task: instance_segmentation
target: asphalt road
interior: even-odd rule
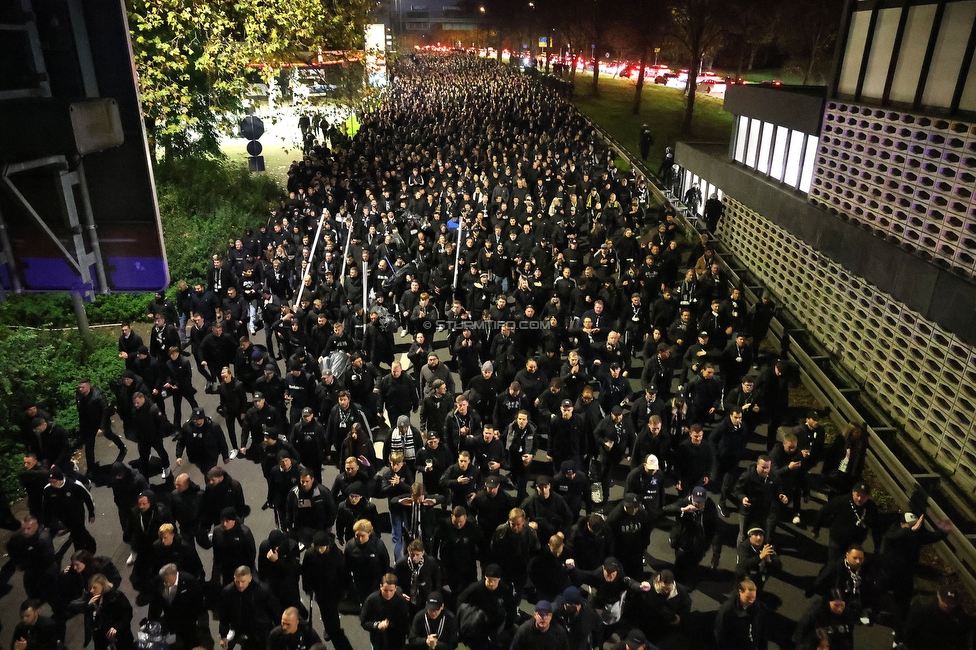
[[[826,531],[822,532],[819,541],[812,539],[807,531],[788,523],[780,526],[775,543],[783,562],[783,572],[768,581],[763,599],[772,610],[772,649],[786,647],[796,622],[805,610],[808,602],[803,593],[826,559]],[[725,542],[719,570],[707,574],[692,593],[693,607],[692,620],[684,622],[682,634],[660,648],[707,648],[712,646],[713,615],[732,589],[735,565],[734,541],[739,523],[733,514],[723,525]],[[97,555],[108,555],[123,574],[122,588],[134,606],[134,627],[147,613],[147,606],[135,606],[136,594],[129,583],[129,568],[124,564],[130,550],[123,541],[110,487],[94,487],[92,491],[97,513],[96,522],[90,529],[98,544]],[[253,509],[246,522],[253,532],[258,545],[274,527],[272,512],[260,510],[266,491],[266,483],[257,464],[237,458],[224,467],[243,484],[247,502]],[[0,648],[9,648],[11,632],[18,621],[18,607],[25,597],[19,572],[0,586]],[[653,534],[649,550],[649,565],[654,571],[669,567],[674,555],[668,544],[667,522],[661,522]],[[855,639],[858,650],[886,650],[891,647],[891,630],[883,625],[858,626]],[[342,623],[354,648],[369,648],[368,635],[361,628],[357,617],[343,615]],[[79,615],[68,622],[65,644],[71,650],[84,647],[83,621]],[[216,415],[217,397],[204,394],[202,378],[195,374],[199,403],[221,425],[221,417]],[[197,468],[186,462],[178,469],[175,464],[175,443],[167,439],[166,446],[173,460],[172,470],[188,472],[199,485],[206,484]],[[100,437],[95,452],[102,463],[111,464],[117,454],[114,446]],[[67,545],[67,536],[54,540],[63,567],[74,549]],[[625,475],[622,467],[611,494],[611,501],[622,498],[621,482]],[[766,450],[763,438],[756,434],[750,448],[756,454]],[[323,473],[324,484],[329,488],[338,471],[329,466]],[[209,577],[212,558],[210,551],[198,549]],[[437,338],[441,359],[449,358],[442,333]],[[127,463],[136,457],[135,443],[130,443]],[[11,533],[0,530],[0,544],[4,546]],[[27,512],[23,503],[13,509],[18,516]],[[387,509],[384,500],[374,500],[381,513]],[[807,511],[820,506],[816,498],[805,506]],[[404,339],[398,338],[398,352],[405,352]],[[388,535],[383,535],[392,559],[392,546]],[[211,629],[217,639],[217,621],[211,621]],[[164,483],[158,475],[150,479],[153,484]],[[322,634],[322,626],[316,615],[315,628]],[[419,415],[413,414],[412,423],[419,424]],[[523,603],[522,610],[531,611],[530,606]],[[869,539],[865,550],[873,550]],[[122,427],[116,420],[116,432]],[[641,389],[633,380],[635,390]]]

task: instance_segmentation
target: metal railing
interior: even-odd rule
[[[866,427],[868,442],[865,463],[901,509],[907,509],[910,503],[914,504],[913,495],[925,494],[925,516],[932,522],[939,522],[949,518],[942,507],[932,498],[931,492],[941,479],[931,459],[919,450],[907,445],[899,445],[923,472],[912,473],[886,443],[902,430],[890,422],[882,409],[876,408],[862,398],[873,419],[884,424]],[[770,326],[771,333],[778,337],[790,360],[799,365],[801,381],[817,402],[828,406],[832,422],[840,429],[850,422],[865,422],[867,418],[851,403],[846,394],[857,394],[858,388],[839,387],[827,374],[821,364],[832,359],[824,351],[812,356],[794,337],[806,329],[792,327],[782,317],[775,317]],[[934,545],[938,554],[956,573],[970,593],[976,596],[976,536],[968,536],[955,526],[949,531],[947,539]],[[650,190],[659,202],[674,209],[677,221],[687,234],[699,234],[696,219],[687,217],[687,211],[678,199],[658,186],[656,177],[635,157],[600,126],[589,121],[605,142],[616,150],[618,155],[627,159],[636,173],[644,177]],[[751,306],[759,300],[760,285],[747,286],[743,281],[744,269],[726,262],[735,258],[731,251],[716,251],[718,261],[734,285],[743,286],[743,295]],[[944,496],[958,512],[967,512],[969,505],[946,489]]]

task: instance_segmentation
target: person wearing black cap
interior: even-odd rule
[[[854,629],[858,619],[848,608],[841,590],[833,590],[829,596],[812,598],[808,608],[801,617],[792,637],[796,650],[817,650],[825,637],[829,642],[829,648],[841,650],[854,650]]]
[[[253,396],[253,406],[245,413],[242,428],[240,454],[247,457],[254,462],[260,462],[262,457],[261,443],[263,442],[263,434],[266,429],[277,431],[282,429],[283,419],[279,410],[270,404],[262,392],[256,391]],[[248,449],[253,446],[254,448],[248,455]]]
[[[485,478],[484,488],[475,493],[474,498],[470,501],[469,506],[471,513],[475,516],[484,536],[483,550],[488,550],[493,535],[498,527],[506,523],[510,512],[517,505],[513,497],[501,488],[503,478],[496,474],[492,474]]]
[[[303,410],[312,402],[314,390],[314,380],[311,374],[305,370],[300,360],[293,358],[288,361],[288,371],[283,379],[284,389],[284,399],[286,404],[290,409],[289,421],[293,426],[301,420]]]
[[[752,580],[756,584],[757,592],[762,595],[767,580],[782,571],[782,561],[772,544],[765,542],[766,537],[763,528],[756,526],[747,530],[745,537],[737,546],[736,579],[741,580],[747,578]]]
[[[566,462],[570,462],[576,467],[581,467],[582,457],[584,446],[588,432],[583,417],[575,413],[573,402],[569,399],[563,399],[559,405],[558,412],[554,413],[549,426],[549,443],[548,454],[552,459],[553,466],[562,469]],[[579,512],[578,506],[573,512]]]
[[[253,388],[253,392],[263,394],[267,400],[281,415],[283,421],[287,420],[288,415],[287,410],[288,405],[285,400],[285,384],[283,379],[278,375],[276,365],[267,363],[264,367],[260,376],[256,378]]]
[[[592,606],[582,595],[577,587],[568,585],[554,601],[554,621],[562,625],[568,634],[568,650],[589,650],[596,645],[594,641],[602,623]]]
[[[254,538],[249,527],[244,524],[233,507],[226,507],[221,511],[219,524],[214,527],[212,532],[213,564],[210,581],[219,588],[228,585],[234,581],[236,569],[242,566],[252,570],[255,568],[256,547]]]
[[[914,602],[909,613],[904,632],[903,641],[906,650],[968,650],[973,647],[974,627],[972,618],[968,616],[958,602],[958,588],[944,584],[938,590],[934,598],[923,598]]]
[[[597,377],[600,383],[600,393],[601,405],[605,411],[609,411],[615,406],[622,406],[629,403],[632,390],[622,365],[617,361],[613,361],[606,366],[607,370],[599,373]]]
[[[468,586],[457,599],[458,604],[459,632],[460,640],[474,650],[496,649],[507,646],[504,642],[509,638],[510,630],[516,619],[518,604],[511,585],[502,580],[502,568],[496,564],[489,564],[483,568],[483,579]],[[480,618],[479,613],[485,615]]]
[[[639,495],[629,491],[624,496],[622,502],[616,505],[607,518],[607,523],[612,534],[614,553],[622,565],[626,574],[635,577],[640,576],[644,570],[645,554],[650,543],[650,539],[657,513],[649,511],[643,504]]]
[[[305,467],[310,471],[317,482],[321,483],[323,465],[326,461],[328,443],[324,427],[316,420],[312,407],[305,407],[302,411],[301,420],[293,425],[288,436],[288,440],[298,453]]]
[[[712,552],[710,566],[717,569],[721,551],[721,534],[718,528],[718,514],[714,502],[708,498],[705,488],[696,485],[688,496],[679,499],[664,509],[663,513],[676,516],[670,535],[670,545],[675,553],[675,574],[678,580],[692,587],[696,583],[699,565],[710,545]]]
[[[571,559],[567,560],[567,564],[573,584],[579,587],[586,585],[591,586],[590,602],[604,624],[596,634],[597,647],[601,647],[606,634],[612,631],[612,627],[620,622],[626,594],[631,591],[637,592],[650,590],[650,583],[641,583],[626,575],[622,564],[615,557],[607,557],[601,566],[589,571],[582,571],[575,567],[575,562]]]
[[[449,610],[445,609],[444,600],[440,592],[435,591],[428,596],[423,611],[417,612],[412,621],[408,642],[408,647],[412,650],[454,650],[458,644],[458,626],[457,617]]]
[[[565,537],[576,519],[576,515],[571,511],[563,498],[552,490],[550,477],[541,473],[535,480],[535,494],[531,495],[524,500],[520,507],[525,511],[530,527],[534,528],[541,539],[546,540],[552,535],[557,533]]]
[[[282,530],[272,529],[267,538],[259,544],[257,554],[257,576],[272,592],[282,607],[297,607],[303,617],[308,613],[301,600],[299,587],[300,569],[300,551],[298,542],[290,538]]]
[[[833,498],[818,511],[813,523],[812,534],[814,538],[818,537],[822,525],[829,525],[828,563],[841,558],[851,544],[862,544],[871,532],[876,546],[880,547],[884,532],[883,528],[884,520],[877,505],[871,498],[871,488],[865,482],[858,482],[852,489],[851,494],[843,494]]]
[[[757,599],[756,585],[749,579],[739,580],[736,590],[720,608],[715,620],[715,638],[718,650],[766,650],[768,643],[765,607]]]
[[[305,553],[302,563],[301,575],[303,591],[318,604],[320,614],[327,637],[331,639],[336,650],[353,650],[351,645],[340,623],[339,614],[339,605],[350,585],[350,574],[346,566],[343,554],[336,546],[334,534],[326,531],[319,531],[314,535],[311,546]]]
[[[76,550],[88,550],[94,554],[96,550],[96,542],[86,527],[85,510],[88,514],[87,523],[95,523],[95,510],[92,498],[87,489],[77,480],[67,479],[59,467],[54,467],[49,474],[49,481],[43,492],[42,507],[44,524],[49,529],[53,529],[57,526],[67,529]]]
[[[664,400],[658,395],[658,386],[653,382],[645,384],[643,393],[633,403],[631,408],[630,415],[635,431],[640,431],[645,428],[650,417],[656,415],[663,420],[668,410],[668,406]]]
[[[229,455],[227,443],[223,430],[206,415],[202,407],[194,407],[190,419],[183,425],[178,435],[175,455],[177,466],[182,465],[184,450],[189,461],[200,469],[201,473],[205,475],[212,468],[216,466],[221,457],[226,465],[229,461]]]
[[[572,460],[564,460],[559,465],[559,471],[551,480],[552,489],[566,501],[567,505],[574,516],[578,516],[584,507],[587,514],[591,511],[592,506],[590,502],[591,494],[590,483],[587,477],[577,470],[578,465]]]
[[[512,642],[511,650],[569,650],[569,640],[565,629],[561,623],[554,621],[553,614],[554,606],[549,601],[541,600],[536,603],[534,617],[520,625],[516,632]]]
[[[614,646],[614,650],[656,650],[654,646],[650,645],[642,631],[638,629],[634,629],[624,638]]]
[[[403,650],[411,623],[409,602],[399,586],[396,576],[391,573],[385,573],[379,582],[379,589],[373,592],[364,600],[360,616],[361,627],[369,633],[372,650]]]
[[[611,408],[610,413],[600,423],[594,431],[598,454],[597,459],[599,467],[598,475],[602,493],[602,501],[601,505],[604,510],[609,510],[609,497],[612,472],[622,460],[630,460],[629,453],[633,446],[635,436],[630,421],[624,418],[622,409],[618,404]]]

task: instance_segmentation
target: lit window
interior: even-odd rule
[[[816,163],[816,158],[818,143],[818,137],[810,134],[806,137],[807,142],[799,188],[802,192],[809,193],[812,183],[812,179]]]
[[[783,171],[786,155],[789,130],[783,127],[778,127],[776,133],[773,149],[770,171],[770,176],[781,182],[783,179]]]
[[[770,153],[771,146],[775,125],[768,123],[763,123],[762,133],[760,142],[759,155],[756,167],[758,171],[764,174],[768,174]]]
[[[749,133],[745,163],[750,167],[755,168],[756,166],[756,158],[760,133],[760,121],[755,119],[751,119]]]
[[[792,187],[796,187],[798,182],[802,160],[801,159],[804,141],[806,137],[803,133],[796,131],[791,131],[785,173],[783,182]]]
[[[738,125],[736,135],[736,139],[734,159],[738,162],[743,163],[745,159],[745,153],[749,119],[744,116],[739,116],[738,121]]]

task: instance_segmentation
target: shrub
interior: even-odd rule
[[[20,328],[16,329],[0,329],[0,366],[5,369],[0,375],[0,393],[7,397],[0,401],[0,480],[8,496],[17,496],[20,487],[16,477],[23,451],[20,441],[23,434],[21,427],[26,407],[34,401],[68,430],[74,445],[78,444],[77,432],[78,420],[74,402],[76,383],[81,376],[88,376],[111,397],[111,389],[124,369],[124,362],[118,358],[117,339],[110,333],[93,333],[94,350],[85,356],[79,335],[75,332],[47,332]]]
[[[229,239],[238,237],[248,228],[256,228],[268,219],[270,209],[283,195],[280,187],[271,177],[251,175],[244,164],[202,157],[192,157],[173,160],[159,166],[156,171],[157,189],[171,280],[175,284],[179,279],[191,283],[204,280],[210,257],[215,253],[225,253]]]

